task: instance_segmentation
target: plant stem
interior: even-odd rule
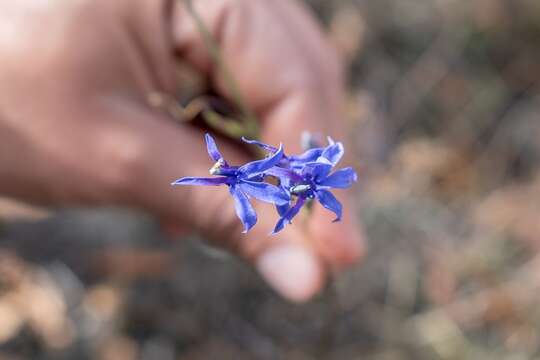
[[[241,121],[244,125],[245,136],[257,139],[260,137],[259,123],[257,117],[247,104],[234,77],[224,61],[220,48],[215,39],[202,19],[195,10],[192,0],[184,0],[188,10],[193,18],[198,29],[202,37],[213,62],[217,67],[222,76],[225,83],[235,104],[242,113]]]

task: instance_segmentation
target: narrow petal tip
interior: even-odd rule
[[[220,152],[214,139],[209,133],[205,133],[205,139],[207,147],[207,151],[211,159],[212,159],[217,162],[218,161],[222,160],[222,161],[226,166],[226,163],[221,153]]]
[[[178,179],[172,182],[171,185],[171,186],[184,185],[183,181],[184,179],[182,178],[180,179]]]

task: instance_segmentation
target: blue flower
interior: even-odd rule
[[[317,199],[322,206],[336,214],[336,218],[334,222],[342,220],[342,205],[329,190],[333,188],[347,188],[357,181],[357,176],[355,171],[350,167],[339,170],[331,173],[333,168],[340,160],[345,152],[342,143],[336,143],[329,139],[330,144],[322,150],[319,157],[314,161],[304,162],[299,169],[271,168],[269,173],[279,178],[282,186],[292,197],[296,197],[296,203],[292,206],[276,204],[280,218],[275,227],[273,233],[277,233],[283,229],[287,223],[291,223],[292,219],[296,216],[302,207],[308,200]],[[309,158],[309,156],[301,157],[302,159]]]
[[[257,216],[255,211],[249,200],[251,196],[262,201],[274,204],[277,206],[284,206],[289,204],[290,200],[290,195],[281,188],[267,183],[263,182],[266,171],[275,166],[280,162],[284,154],[282,145],[274,150],[269,157],[261,160],[250,162],[242,166],[230,166],[220,153],[214,140],[208,133],[205,136],[209,157],[215,162],[214,166],[210,169],[210,174],[218,177],[211,178],[191,177],[187,177],[176,180],[170,185],[195,185],[212,186],[227,185],[235,203],[236,214],[242,222],[244,226],[244,234],[254,226],[257,221]]]
[[[341,220],[342,214],[342,206],[329,190],[337,188],[347,188],[357,181],[357,175],[351,167],[332,172],[337,163],[341,160],[344,153],[343,145],[328,138],[328,146],[321,147],[314,137],[310,136],[305,137],[306,151],[299,155],[285,156],[282,144],[279,148],[254,140],[241,139],[246,143],[256,145],[268,152],[266,159],[250,162],[242,166],[230,166],[219,151],[214,140],[210,135],[206,134],[207,149],[210,157],[215,163],[210,170],[210,174],[216,176],[211,178],[188,177],[177,180],[171,185],[199,185],[212,186],[227,185],[235,203],[236,212],[244,226],[244,233],[248,231],[255,225],[257,218],[255,211],[250,202],[251,197],[276,205],[280,218],[275,227],[273,233],[281,231],[299,212],[304,205],[313,199],[317,199],[325,208],[336,214],[335,222]],[[279,180],[278,186],[267,183],[268,176]]]

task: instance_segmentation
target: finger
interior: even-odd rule
[[[312,214],[301,213],[293,220],[293,224],[288,226],[282,231],[275,235],[269,236],[269,232],[276,224],[277,216],[274,207],[262,204],[256,208],[259,215],[259,223],[247,235],[236,238],[234,243],[236,252],[253,263],[268,283],[287,299],[297,302],[307,301],[321,290],[330,270],[341,270],[345,266],[357,262],[365,253],[364,241],[353,211],[344,213],[342,222],[337,224],[331,222],[332,218],[323,207],[314,206]],[[347,206],[347,199],[341,196],[340,200]]]
[[[342,204],[344,210],[341,222],[337,223],[332,222],[332,214],[319,204],[315,204],[313,208],[313,212],[308,222],[309,226],[307,231],[307,235],[314,243],[315,248],[334,270],[341,270],[346,267],[357,263],[367,253],[366,244],[362,226],[359,220],[355,205],[355,199],[350,197],[352,192],[350,191],[340,193],[336,192],[335,195]]]
[[[325,263],[314,249],[308,237],[304,236],[300,222],[288,227],[283,231],[275,235],[270,234],[276,223],[278,217],[274,206],[262,203],[255,204],[259,220],[257,225],[244,235],[235,237],[231,244],[235,252],[253,264],[265,280],[280,294],[287,299],[294,302],[306,302],[322,289],[327,275],[327,268]]]

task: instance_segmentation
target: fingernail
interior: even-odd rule
[[[323,278],[321,266],[312,253],[307,249],[299,245],[293,244],[281,244],[270,248],[263,253],[256,261],[256,267],[262,276],[276,291],[289,300],[296,302],[302,302],[306,301],[314,295],[321,287]]]

